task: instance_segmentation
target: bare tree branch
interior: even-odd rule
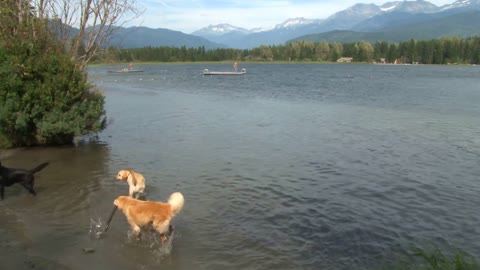
[[[70,52],[71,57],[78,62],[79,68],[83,69],[96,54],[99,48],[105,47],[111,36],[121,26],[130,21],[139,17],[142,12],[137,5],[136,0],[29,0],[14,0],[20,10],[22,3],[29,2],[34,7],[37,17],[47,21],[61,41],[65,49]],[[19,23],[23,21],[26,14],[18,12],[18,17]]]

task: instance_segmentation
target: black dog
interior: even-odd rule
[[[10,186],[16,183],[20,184],[32,194],[36,195],[34,188],[34,174],[49,165],[49,162],[45,162],[30,170],[24,169],[9,168],[5,167],[0,163],[0,197],[2,201],[4,198],[4,192],[5,186]]]

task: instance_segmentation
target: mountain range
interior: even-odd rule
[[[480,35],[480,0],[460,0],[440,7],[423,0],[401,1],[388,2],[382,5],[368,4],[359,3],[339,12],[333,14],[325,19],[292,18],[269,29],[245,29],[227,24],[211,25],[189,34],[167,29],[154,29],[143,27],[137,27],[123,28],[113,36],[109,46],[127,48],[135,48],[151,46],[196,47],[203,46],[208,49],[217,48],[234,48],[245,49],[257,47],[263,45],[278,45],[297,40],[340,42],[354,42],[362,40],[373,42],[377,41],[398,42],[410,39],[423,40],[438,38],[444,36],[455,36],[466,37]]]

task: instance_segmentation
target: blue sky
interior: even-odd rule
[[[309,19],[320,19],[325,18],[334,13],[345,9],[357,3],[372,3],[380,5],[393,0],[320,0],[213,0],[137,0],[144,12],[140,17],[129,23],[125,26],[144,26],[152,28],[165,28],[189,33],[212,24],[228,23],[232,25],[249,29],[257,27],[267,28],[281,23],[289,18],[302,17]],[[430,0],[430,2],[438,6],[455,2],[455,0]]]

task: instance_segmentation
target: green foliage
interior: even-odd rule
[[[428,251],[420,248],[414,248],[412,253],[413,257],[408,260],[404,259],[394,265],[390,265],[384,269],[395,270],[476,270],[480,269],[480,265],[476,259],[476,258],[467,254],[460,252],[450,255],[443,254],[437,247]]]
[[[74,137],[101,131],[106,126],[103,95],[97,91],[88,83],[86,73],[73,62],[60,43],[50,31],[46,20],[36,17],[36,13],[29,1],[0,1],[0,60],[0,117],[0,148],[23,146],[68,144],[73,142]]]
[[[475,270],[480,269],[480,266],[477,262],[475,258],[462,253],[458,253],[450,256],[445,255],[438,249],[428,252],[419,248],[416,248],[414,254],[424,262],[424,270],[435,270],[439,269],[446,270]]]
[[[101,131],[105,126],[104,97],[87,82],[86,74],[77,68],[67,55],[53,45],[42,44],[37,39],[37,43],[20,41],[16,42],[15,46],[0,47],[0,105],[0,147],[6,147],[65,144],[72,143],[75,136]]]
[[[110,48],[103,53],[104,58],[97,58],[95,62],[122,62],[141,61],[145,62],[152,61],[166,62],[227,61],[328,61],[335,61],[341,57],[353,57],[354,62],[371,62],[378,61],[383,58],[388,63],[448,64],[452,63],[465,64],[480,64],[480,37],[462,38],[457,37],[453,38],[446,37],[438,39],[417,41],[413,39],[398,43],[388,43],[384,41],[378,41],[373,45],[367,41],[339,44],[341,43],[328,43],[324,41],[317,43],[306,41],[296,41],[285,45],[269,46],[262,46],[248,50],[230,49],[223,49],[207,50],[203,47],[196,48],[152,47],[129,49],[116,49]]]

